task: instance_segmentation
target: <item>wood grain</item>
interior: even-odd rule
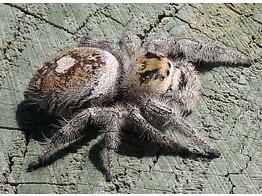
[[[262,193],[262,89],[262,68],[261,63],[262,55],[262,39],[261,35],[262,23],[262,4],[256,4],[72,4],[0,4],[0,37],[1,41],[0,86],[0,193],[258,193]],[[139,25],[134,30],[143,41],[163,35],[192,38],[219,43],[250,55],[255,59],[255,63],[250,67],[227,67],[218,65],[210,67],[204,66],[198,68],[202,84],[201,98],[200,103],[189,119],[200,132],[204,136],[217,146],[221,150],[222,156],[217,159],[211,160],[199,157],[183,157],[174,155],[169,151],[150,141],[144,140],[142,143],[138,136],[127,132],[122,137],[123,141],[115,158],[113,182],[109,183],[104,179],[105,159],[105,152],[101,147],[99,143],[102,137],[94,128],[88,128],[86,136],[70,144],[61,146],[52,154],[49,165],[32,172],[25,172],[28,163],[36,158],[44,147],[40,143],[43,139],[43,134],[48,136],[51,128],[48,124],[56,122],[53,118],[44,112],[39,113],[36,109],[26,107],[23,102],[23,92],[26,88],[32,74],[48,59],[58,52],[76,47],[78,39],[85,35],[98,39],[105,39],[118,40],[125,25],[133,15],[138,19]],[[198,149],[192,142],[172,130],[167,130],[167,134],[183,145],[191,149]]]

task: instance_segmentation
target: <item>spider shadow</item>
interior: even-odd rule
[[[249,65],[241,65],[237,64],[223,63],[213,62],[215,63],[200,62],[196,62],[198,63],[193,63],[193,65],[198,72],[203,73],[210,71],[215,68],[220,67],[230,67],[235,68],[240,67],[247,68],[251,66]]]
[[[83,136],[76,140],[70,143],[65,147],[61,147],[57,150],[48,156],[44,163],[36,167],[36,169],[40,167],[44,167],[52,164],[58,160],[70,154],[79,152],[78,151],[78,149],[82,148],[85,144],[89,143],[89,142],[97,137],[99,133],[97,132],[99,131],[89,131],[83,133]],[[89,130],[93,130],[92,128]],[[95,127],[94,129],[96,129]],[[99,166],[98,168],[100,168]],[[105,172],[104,170],[103,172]]]
[[[42,143],[45,139],[45,137],[51,136],[54,128],[53,124],[57,124],[59,119],[48,113],[48,112],[41,109],[36,105],[31,105],[26,102],[27,101],[23,101],[17,106],[16,115],[16,120],[19,127],[24,133],[27,140],[29,140],[29,137]]]
[[[23,130],[28,141],[29,137],[37,141],[42,142],[47,138],[51,138],[54,133],[52,124],[58,124],[59,119],[45,111],[34,105],[29,105],[24,101],[19,104],[17,109],[16,116],[17,122],[22,131]],[[121,136],[121,143],[119,149],[116,153],[122,155],[132,157],[142,158],[147,157],[155,157],[160,155],[169,156],[179,156],[185,158],[195,159],[204,158],[208,158],[201,154],[193,153],[189,151],[185,153],[171,151],[164,147],[162,147],[157,143],[144,138],[143,142],[136,133],[134,133],[130,130],[126,130]],[[88,143],[98,137],[100,129],[98,127],[90,126],[82,131],[83,136],[76,140],[70,143],[66,147],[62,147],[57,150],[50,155],[48,157],[44,163],[38,167],[43,167],[49,165],[62,158],[72,153],[76,153],[82,146]],[[102,155],[102,150],[104,146],[103,136],[102,139],[98,139],[96,143],[92,146],[89,152],[88,156],[91,162],[97,170],[101,172],[105,176],[106,180],[108,176],[108,172],[106,164]]]
[[[41,109],[36,105],[29,105],[26,101],[22,101],[18,106],[16,112],[16,120],[19,127],[23,132],[28,143],[30,138],[39,142],[45,142],[46,138],[50,138],[56,133],[54,125],[58,125],[61,119],[51,114],[46,111]],[[82,137],[76,140],[69,143],[68,146],[60,148],[48,156],[48,157],[43,164],[39,165],[39,167],[43,167],[49,165],[62,158],[72,153],[75,153],[85,144],[96,138],[99,134],[98,127],[89,126],[87,132],[85,128],[82,132]],[[38,167],[34,168],[37,169]]]
[[[124,132],[121,136],[121,143],[116,153],[117,154],[130,157],[135,157],[139,159],[147,157],[150,158],[154,157],[158,157],[161,155],[166,156],[170,156],[174,157],[179,156],[185,159],[192,159],[197,160],[201,159],[210,162],[213,158],[210,157],[199,152],[192,152],[186,148],[182,151],[175,151],[161,145],[148,139],[142,139],[135,133],[130,130],[124,130]],[[91,147],[89,154],[89,158],[92,163],[96,168],[98,170],[102,173],[108,181],[108,171],[105,160],[106,160],[102,154],[103,145],[100,144],[104,141],[102,140]]]
[[[172,156],[174,157],[179,156],[186,159],[186,158],[193,159],[205,158],[208,160],[213,159],[208,155],[206,155],[200,152],[193,152],[189,149],[180,145],[181,149],[172,150],[168,147],[151,140],[150,138],[140,138],[140,137],[137,133],[133,133],[129,130],[130,131],[126,132],[122,139],[123,141],[121,145],[120,146],[119,154],[121,154],[127,156],[140,158],[147,157],[155,157],[161,155],[168,156]]]

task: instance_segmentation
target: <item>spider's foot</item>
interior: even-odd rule
[[[254,62],[254,61],[251,57],[247,56],[246,56],[241,60],[243,61],[243,65],[249,66],[253,64]]]
[[[83,36],[79,41],[79,46],[83,46],[91,40],[92,39],[87,36]]]

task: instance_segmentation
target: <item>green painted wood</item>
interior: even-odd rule
[[[262,52],[262,39],[261,35],[262,23],[262,4],[119,4],[0,4],[0,41],[1,46],[0,71],[0,193],[262,193],[262,129],[261,125],[262,115],[262,68],[261,64]],[[26,108],[23,102],[23,93],[32,75],[45,61],[56,53],[76,46],[80,36],[87,35],[94,38],[118,40],[126,22],[130,19],[133,14],[138,18],[139,25],[135,30],[139,37],[145,40],[162,35],[167,35],[181,37],[190,37],[215,42],[233,48],[250,55],[255,59],[255,63],[250,67],[226,67],[222,66],[204,67],[198,68],[203,87],[199,104],[188,120],[209,140],[221,150],[222,155],[219,159],[210,160],[199,157],[180,157],[152,142],[146,140],[142,142],[137,136],[127,132],[122,137],[123,141],[115,157],[114,174],[113,182],[106,182],[103,175],[106,162],[105,152],[98,143],[102,137],[91,127],[87,135],[75,142],[59,147],[51,156],[49,165],[32,172],[25,171],[29,162],[37,157],[44,148],[40,143],[43,139],[42,133],[48,136],[50,128],[49,123],[55,120],[46,113],[39,113],[33,108]],[[188,139],[171,130],[167,130],[166,134],[191,149],[199,149]]]

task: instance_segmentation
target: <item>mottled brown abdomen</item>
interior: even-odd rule
[[[28,88],[24,95],[26,100],[38,104],[49,112],[61,115],[67,113],[71,113],[76,109],[83,107],[87,107],[91,105],[99,105],[106,104],[114,100],[114,98],[117,92],[119,76],[121,71],[121,67],[116,58],[108,52],[100,49],[83,47],[70,50],[57,55],[43,65],[32,78]]]

